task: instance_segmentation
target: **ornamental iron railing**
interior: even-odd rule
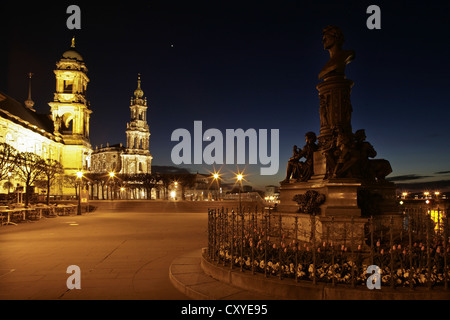
[[[403,212],[396,216],[371,217],[364,219],[348,218],[344,221],[338,217],[327,217],[327,225],[320,216],[312,215],[281,214],[267,209],[247,209],[240,212],[221,208],[208,210],[208,249],[206,259],[225,268],[266,275],[266,277],[291,278],[297,281],[306,280],[316,284],[320,281],[334,285],[345,284],[353,286],[366,285],[370,274],[366,274],[368,266],[375,265],[379,267],[382,286],[397,287],[426,287],[430,288],[441,287],[447,290],[450,271],[448,267],[449,249],[449,222],[446,210],[430,210],[423,208],[404,208]]]

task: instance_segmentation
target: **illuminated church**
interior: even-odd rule
[[[87,171],[90,166],[90,159],[92,150],[89,137],[89,122],[92,111],[86,98],[86,92],[89,81],[87,74],[88,70],[81,55],[75,48],[75,39],[72,39],[71,47],[63,53],[54,71],[56,79],[56,88],[53,101],[49,103],[50,107],[50,114],[39,114],[33,109],[34,103],[31,99],[31,74],[28,100],[23,104],[5,94],[0,92],[0,142],[6,142],[20,152],[32,152],[44,159],[56,160],[64,166],[65,175],[74,176],[78,170]],[[58,183],[53,193],[69,195],[74,193],[73,187],[65,187],[63,183]],[[21,183],[11,176],[12,182]]]
[[[121,144],[97,148],[92,153],[92,166],[91,171],[96,173],[107,172],[111,172],[123,174],[150,174],[152,157],[149,151],[149,140],[150,134],[147,119],[147,98],[144,98],[144,93],[141,87],[141,80],[139,75],[137,88],[134,92],[134,97],[131,98],[130,107],[131,120],[127,125],[126,133],[127,143],[126,147]]]
[[[127,125],[126,133],[127,137],[127,148],[120,146],[116,148],[101,148],[94,151],[91,146],[89,135],[90,118],[92,111],[86,97],[87,88],[89,81],[87,74],[88,70],[82,56],[75,48],[75,39],[73,39],[70,48],[63,53],[54,70],[56,85],[53,101],[49,103],[50,109],[50,114],[41,114],[36,112],[31,97],[31,74],[28,100],[23,104],[4,93],[0,92],[0,142],[6,142],[20,152],[32,152],[44,159],[56,160],[64,166],[65,176],[75,177],[77,171],[90,172],[150,173],[152,156],[149,151],[149,128],[147,122],[147,101],[141,88],[141,80],[138,78],[138,85],[131,102],[131,121]],[[74,186],[68,186],[61,181],[53,187],[52,194],[61,195],[71,195],[75,194]],[[23,184],[12,176],[10,182],[14,185]],[[1,183],[0,192],[6,193]]]

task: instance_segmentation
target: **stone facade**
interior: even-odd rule
[[[88,71],[82,56],[75,48],[75,42],[73,38],[71,47],[65,52],[56,64],[55,74],[56,82],[56,88],[53,101],[49,103],[51,115],[37,113],[33,107],[34,103],[31,99],[31,88],[27,101],[23,104],[0,92],[0,142],[4,142],[9,144],[20,152],[32,152],[45,159],[56,160],[62,164],[66,175],[75,176],[75,172],[80,170],[87,171],[90,166],[90,158],[92,150],[89,137],[89,124],[92,111],[86,98],[86,92],[89,79],[86,75]],[[61,182],[55,184],[53,194],[66,195],[71,195],[75,193],[73,187],[67,187]],[[12,176],[11,181],[14,185],[22,183]]]
[[[147,98],[144,98],[144,93],[141,88],[141,80],[139,75],[138,80],[138,86],[131,100],[130,107],[131,120],[127,125],[126,129],[127,145],[125,148],[122,144],[97,148],[92,152],[92,161],[91,172],[100,173],[114,172],[120,174],[151,174],[151,163],[153,158],[149,150],[149,141],[150,133],[147,118]]]

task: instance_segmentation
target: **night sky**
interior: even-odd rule
[[[259,176],[259,166],[238,166],[248,174],[246,178],[253,186],[276,185],[284,179],[286,166],[294,144],[303,147],[305,133],[309,131],[320,132],[319,101],[317,92],[318,74],[330,56],[322,47],[322,28],[331,24],[341,27],[346,39],[344,49],[356,50],[356,58],[346,69],[347,77],[355,82],[352,92],[352,130],[366,129],[367,139],[376,149],[378,157],[391,161],[393,172],[389,177],[405,177],[397,182],[450,179],[450,155],[449,54],[450,7],[448,1],[302,1],[287,0],[266,1],[159,1],[85,2],[43,2],[8,4],[3,11],[6,24],[0,46],[2,57],[0,90],[20,101],[26,100],[28,92],[27,72],[34,72],[32,96],[37,112],[48,113],[55,88],[54,65],[69,47],[72,36],[76,36],[76,49],[84,56],[90,80],[87,93],[93,113],[90,124],[91,146],[121,143],[126,144],[126,124],[130,119],[130,99],[137,85],[137,74],[142,73],[142,88],[149,102],[150,150],[154,158],[153,165],[172,165],[171,150],[178,143],[170,141],[174,129],[184,128],[193,133],[194,120],[203,121],[203,128],[232,129],[280,129],[280,172],[274,176]],[[374,3],[381,8],[381,30],[368,30],[366,8]],[[77,3],[81,9],[81,30],[68,30],[66,8]],[[183,166],[195,171],[206,172],[214,170],[212,166]],[[237,165],[222,167],[222,173],[236,172]]]

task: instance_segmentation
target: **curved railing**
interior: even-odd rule
[[[399,216],[384,217],[387,223],[382,223],[380,219],[370,217],[363,221],[349,218],[343,224],[338,218],[330,217],[328,225],[319,227],[323,222],[319,216],[311,215],[282,214],[268,210],[250,210],[240,213],[233,210],[219,209],[210,209],[208,213],[208,253],[206,259],[225,268],[266,275],[266,277],[291,278],[297,281],[307,280],[313,283],[324,282],[332,284],[347,284],[353,286],[368,285],[369,274],[367,268],[374,265],[378,267],[381,284],[392,288],[399,287],[426,287],[430,288],[439,287],[448,288],[450,273],[448,266],[449,250],[449,222],[447,218],[447,211],[440,211],[439,221],[435,221],[429,210],[419,209],[405,209]]]

